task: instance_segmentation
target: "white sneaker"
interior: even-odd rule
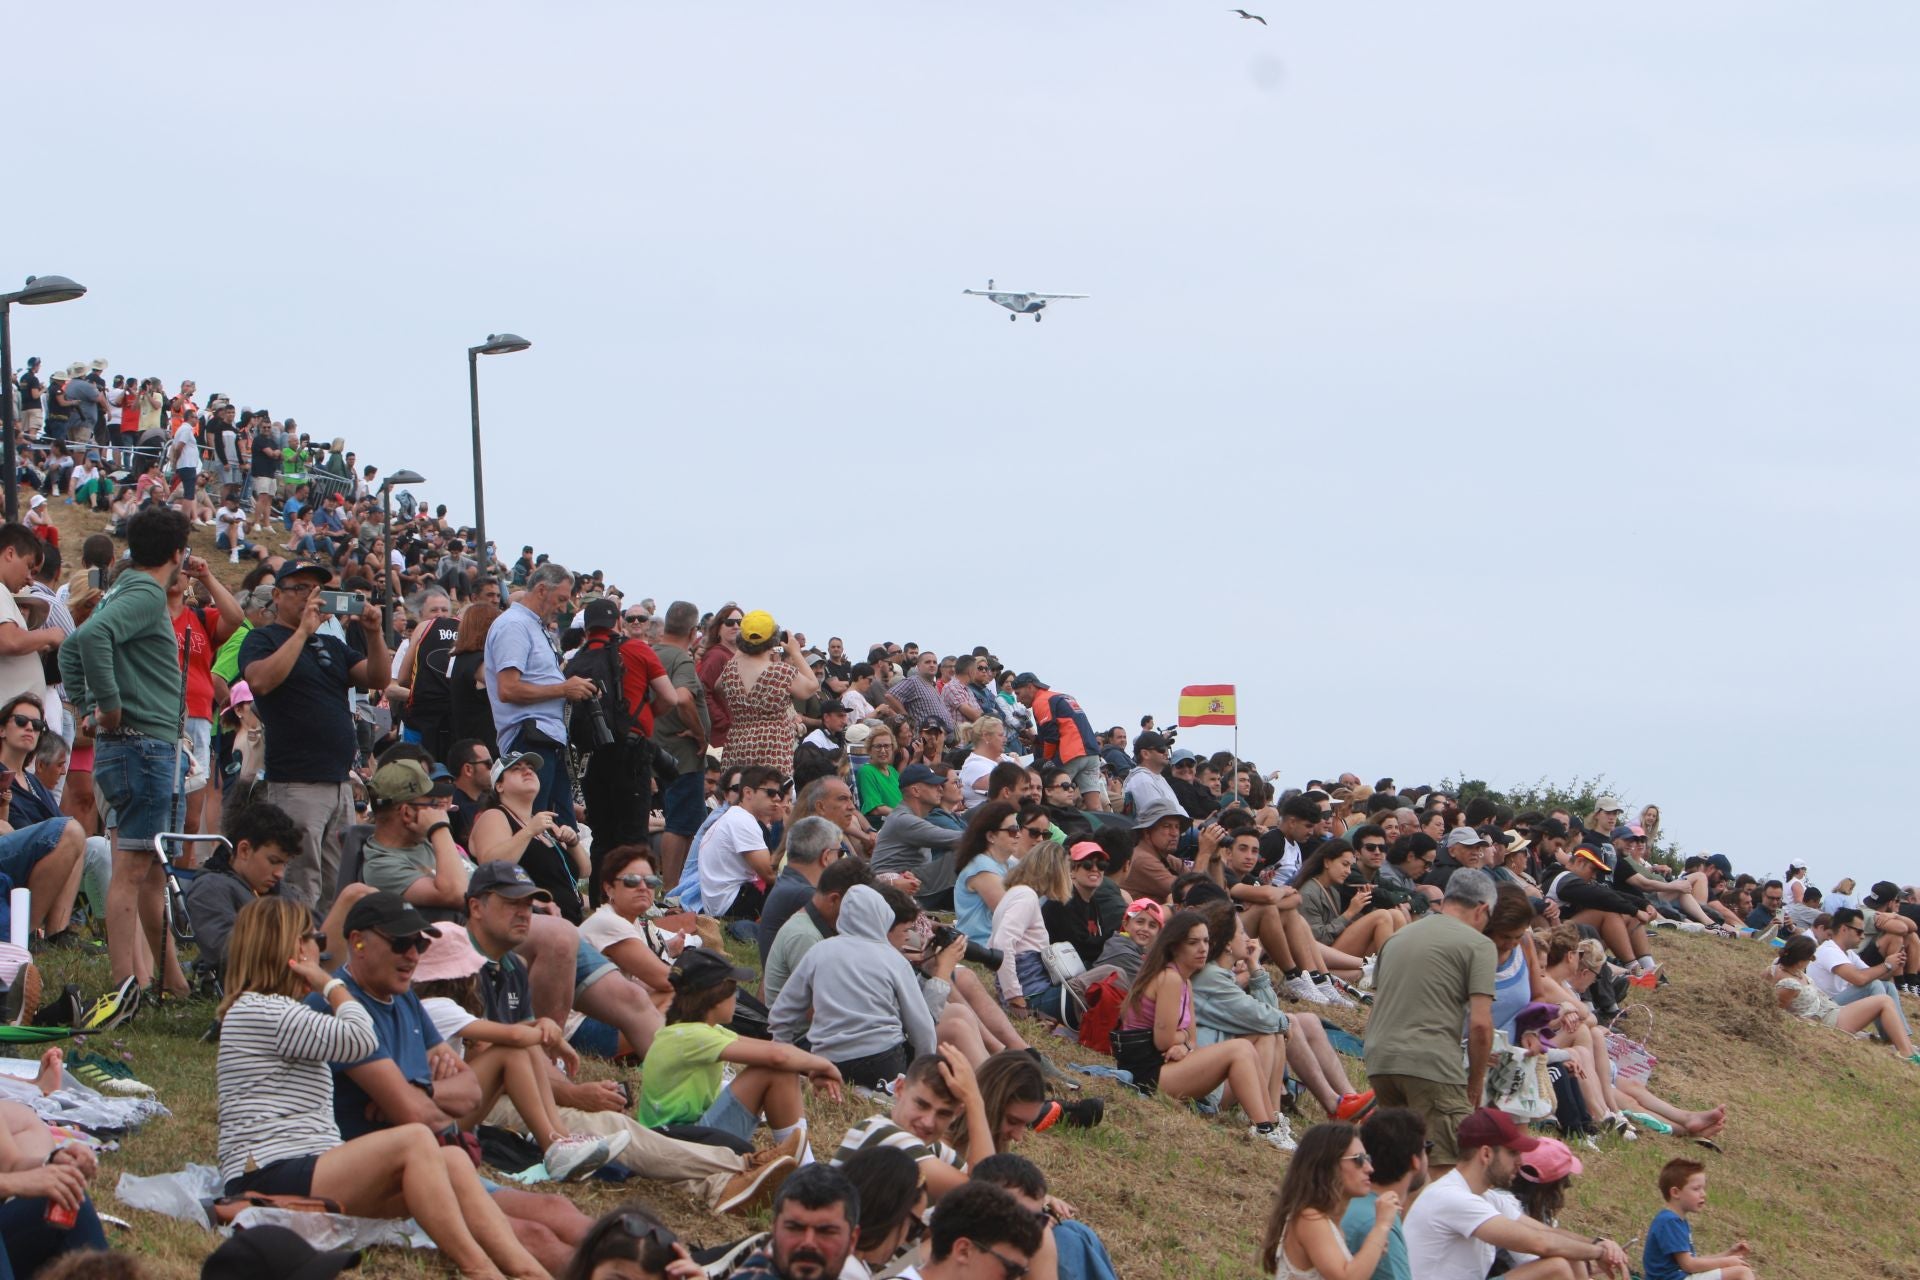
[[[1374,986],[1377,956],[1368,956],[1364,962],[1361,980],[1358,985],[1361,990],[1372,990]]]
[[[597,1137],[571,1136],[553,1142],[545,1151],[545,1167],[552,1180],[564,1182],[586,1177],[606,1163],[610,1157],[607,1142]]]
[[[1282,985],[1282,991],[1296,1001],[1323,1005],[1331,1003],[1320,989],[1303,972],[1285,981]]]
[[[1297,1150],[1297,1145],[1292,1136],[1286,1117],[1279,1117],[1271,1130],[1263,1132],[1257,1125],[1249,1126],[1248,1133],[1249,1138],[1257,1142],[1264,1142],[1285,1153],[1291,1153]]]
[[[1357,1008],[1358,1004],[1340,992],[1332,979],[1330,978],[1324,982],[1314,984],[1315,988],[1324,996],[1324,1003],[1335,1007]]]

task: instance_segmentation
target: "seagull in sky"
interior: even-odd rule
[[[1265,18],[1256,14],[1250,13],[1244,9],[1236,9],[1229,11],[1236,14],[1243,19],[1256,21],[1263,25],[1268,25]]]

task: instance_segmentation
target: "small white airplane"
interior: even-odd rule
[[[994,280],[990,278],[986,290],[965,289],[962,294],[972,296],[982,296],[1012,312],[1009,320],[1016,322],[1021,314],[1031,314],[1037,323],[1043,318],[1041,313],[1050,301],[1064,299],[1083,299],[1091,295],[1063,293],[1059,294],[1017,291],[996,290]]]

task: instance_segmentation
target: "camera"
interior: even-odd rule
[[[998,970],[1004,962],[1004,953],[968,940],[964,959],[969,963],[978,964],[993,970]],[[958,929],[946,923],[936,923],[930,935],[928,949],[929,955],[944,951],[962,936]]]
[[[594,696],[575,705],[576,714],[584,717],[585,723],[578,735],[580,748],[588,752],[613,746],[615,740],[600,696]]]

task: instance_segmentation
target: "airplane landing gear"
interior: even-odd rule
[[[1044,318],[1040,313],[1036,312],[1034,316],[1036,324],[1040,322]]]
[[[1009,318],[1011,322],[1017,323],[1018,316],[1016,312],[1015,314],[1010,314]]]

